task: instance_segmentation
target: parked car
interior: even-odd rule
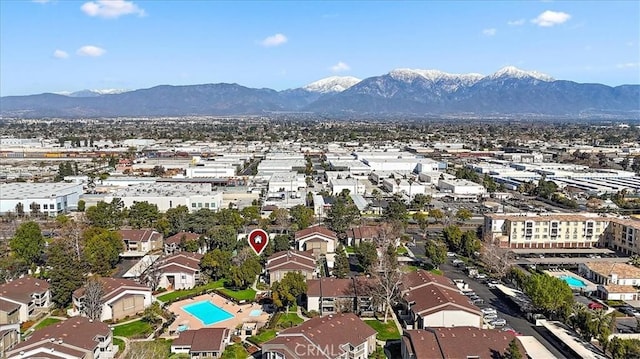
[[[497,318],[490,322],[491,325],[495,327],[501,327],[506,325],[506,320],[502,318]]]
[[[454,259],[452,262],[454,265],[459,266],[459,265],[464,263],[465,262],[459,259]]]
[[[478,298],[473,300],[473,304],[478,305],[484,304],[484,300],[482,298]]]
[[[475,292],[473,291],[466,291],[468,292],[463,292],[464,295],[470,297],[477,296]]]
[[[487,282],[487,286],[491,289],[496,288],[496,285],[500,284],[500,283],[494,280],[492,281]]]
[[[596,302],[592,302],[588,304],[588,308],[593,310],[602,309],[605,307],[601,304]]]
[[[448,252],[446,253],[447,257],[456,257],[456,253],[452,252]]]
[[[483,317],[485,321],[489,323],[490,322],[494,320],[498,319],[498,318],[497,314],[488,314]]]
[[[481,274],[477,274],[475,278],[479,280],[487,279],[487,275],[486,274],[480,273]]]
[[[497,313],[496,309],[489,307],[485,308],[482,308],[481,311],[484,314],[482,315],[493,314],[497,314]]]

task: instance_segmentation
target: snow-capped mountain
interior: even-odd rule
[[[532,116],[539,118],[601,116],[640,119],[640,84],[612,87],[599,84],[583,84],[562,80],[555,80],[550,76],[534,71],[527,71],[509,66],[485,76],[478,74],[453,74],[440,71],[399,68],[382,75],[359,80],[353,77],[329,77],[300,88],[281,91],[250,88],[235,84],[211,84],[180,86],[165,85],[125,92],[121,90],[88,90],[73,94],[48,94],[2,97],[0,103],[0,115],[6,117],[97,117],[142,116],[227,115],[262,114],[276,112],[298,112],[336,116],[361,117],[402,116],[422,117],[460,115],[521,117]]]
[[[111,95],[124,93],[130,91],[125,89],[87,89],[74,92],[58,93],[63,94],[72,97],[96,97],[104,95]]]
[[[518,79],[531,78],[542,81],[549,82],[555,81],[554,78],[546,74],[535,71],[527,71],[519,69],[513,66],[506,66],[496,72],[488,77],[492,80],[502,78],[514,78]]]
[[[307,85],[302,88],[305,90],[310,92],[323,93],[321,94],[330,93],[337,93],[342,92],[355,85],[362,80],[355,77],[349,76],[332,76],[314,82]]]

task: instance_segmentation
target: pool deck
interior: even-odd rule
[[[259,323],[258,327],[267,322],[270,315],[264,312],[258,316],[250,316],[251,310],[262,310],[262,306],[255,303],[251,303],[238,305],[216,294],[207,294],[173,303],[167,308],[178,317],[168,328],[169,333],[175,332],[179,325],[186,325],[191,330],[207,327],[216,328],[228,328],[232,330],[246,322]],[[196,303],[203,301],[208,301],[221,308],[233,315],[235,317],[209,325],[204,325],[202,321],[185,311],[182,307],[186,305]]]
[[[573,289],[580,289],[586,292],[593,292],[597,291],[597,285],[590,281],[572,272],[565,270],[548,270],[544,272],[551,276],[560,278],[558,277],[566,276],[571,277],[585,283],[586,287],[579,287],[569,286]]]

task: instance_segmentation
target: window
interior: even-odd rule
[[[211,208],[215,208],[214,209],[216,208],[216,203],[214,202],[211,203]]]
[[[197,203],[197,207],[200,208],[202,208],[202,203]]]
[[[191,203],[192,208],[196,208],[196,203]]]
[[[205,204],[205,208],[209,208],[209,203],[207,202],[203,203]]]
[[[48,208],[48,204],[44,204],[43,207],[43,209],[47,210]]]

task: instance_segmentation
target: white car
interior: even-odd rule
[[[488,314],[484,316],[483,315],[484,320],[488,322],[490,322],[494,320],[498,319],[498,318],[497,314]]]
[[[495,319],[488,324],[490,324],[495,327],[499,327],[507,325],[506,324],[506,320],[502,318],[499,318]]]
[[[456,257],[456,253],[452,252],[448,252],[446,253],[447,257]]]
[[[484,315],[493,314],[497,314],[497,313],[496,309],[488,307],[489,308],[482,308],[481,311],[483,314]]]

